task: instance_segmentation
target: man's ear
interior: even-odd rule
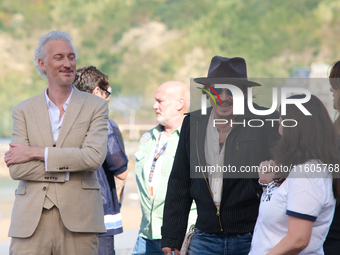
[[[38,59],[38,65],[39,65],[41,69],[46,71],[45,63],[43,59]]]
[[[93,90],[92,94],[95,95],[99,95],[100,93],[100,88],[98,86]]]
[[[178,102],[177,109],[178,111],[182,110],[185,104],[185,101],[183,97],[182,97],[177,100]]]

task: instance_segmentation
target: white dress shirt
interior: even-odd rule
[[[60,112],[59,108],[50,100],[47,94],[47,90],[48,88],[45,89],[45,96],[49,115],[52,131],[54,142],[55,143],[57,141],[61,127],[66,111],[68,105],[73,92],[73,87],[72,85],[72,90],[69,96],[63,105],[63,108],[65,112],[60,120],[59,121]],[[45,171],[48,171],[48,147],[45,147],[45,151],[44,155],[45,161]],[[69,181],[69,172],[66,172],[65,177],[65,181]]]

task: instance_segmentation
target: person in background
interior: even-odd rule
[[[179,138],[182,122],[185,114],[188,110],[190,101],[190,92],[188,88],[184,83],[177,81],[169,81],[162,84],[157,90],[155,96],[155,101],[153,108],[156,113],[156,121],[160,124],[145,133],[141,138],[138,151],[135,153],[136,159],[135,171],[138,191],[141,204],[142,214],[142,219],[138,237],[132,254],[138,255],[143,254],[151,255],[156,254],[163,254],[161,247],[161,229],[163,217],[163,210],[168,181],[172,166]],[[196,221],[196,214],[195,203],[191,208],[191,213],[189,222],[192,224]]]
[[[333,221],[330,227],[330,229],[324,244],[324,249],[325,255],[336,255],[340,253],[340,208],[337,204],[334,215]],[[339,115],[340,108],[340,61],[336,61],[338,62],[333,63],[329,77],[331,87],[330,90],[333,94],[333,108],[338,111]],[[335,121],[335,126],[337,130],[338,134],[340,134],[340,115]],[[340,159],[340,148],[338,148],[338,156]]]
[[[115,254],[114,247],[114,235],[118,234],[123,232],[119,202],[117,197],[116,188],[114,177],[124,181],[128,175],[127,166],[128,160],[121,145],[116,131],[117,125],[113,120],[109,119],[108,122],[108,133],[107,154],[104,162],[101,167],[97,170],[97,176],[100,186],[104,212],[104,220],[107,233],[99,236],[99,246],[98,255],[111,255]],[[109,86],[109,81],[107,76],[92,66],[88,66],[77,70],[74,82],[73,83],[79,90],[87,92],[100,97],[108,101],[110,97]]]
[[[337,156],[337,133],[324,105],[316,96],[312,95],[309,101],[303,105],[311,115],[305,115],[294,104],[286,105],[286,114],[280,116],[280,124],[284,119],[288,126],[279,125],[279,131],[282,137],[274,150],[274,162],[261,162],[261,169],[268,165],[285,167],[288,171],[284,170],[283,173],[275,173],[274,178],[270,183],[264,183],[261,173],[259,181],[265,188],[262,197],[249,255],[266,254],[270,255],[285,254],[309,254],[320,255],[324,254],[323,244],[333,218],[335,204],[340,198],[339,182],[334,173],[339,167],[339,160]],[[294,95],[288,99],[302,99],[307,95]],[[299,124],[293,127],[288,124],[290,119]]]
[[[126,179],[123,180],[115,176],[114,178],[116,186],[116,190],[119,204],[120,208],[121,207],[124,195],[124,192]],[[116,122],[112,120],[114,125],[114,128],[118,136],[119,140],[120,143],[124,152],[125,152],[125,147],[123,137],[121,132]],[[111,95],[112,93],[112,88],[110,87],[109,86],[108,91]],[[107,100],[109,101],[110,99],[110,95]]]

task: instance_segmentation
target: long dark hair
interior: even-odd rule
[[[340,88],[340,61],[336,61],[331,65],[331,69],[329,77],[330,85],[334,88],[332,89],[339,90]],[[338,98],[337,105],[335,105],[336,110],[338,111],[338,115],[334,123],[339,134],[340,132],[340,114],[339,116],[340,108],[340,98]]]
[[[287,121],[290,119],[296,120],[298,124],[294,127],[284,127],[281,139],[279,141],[273,152],[275,160],[278,165],[282,165],[288,167],[295,165],[302,164],[312,159],[319,159],[323,164],[339,166],[340,162],[337,156],[338,144],[338,139],[336,130],[328,113],[324,105],[316,96],[312,95],[310,100],[302,105],[313,115],[309,116],[305,115],[297,108],[295,104],[288,104],[286,107],[286,115],[280,118]],[[338,202],[340,201],[340,190],[339,181],[335,173],[333,171],[333,193]],[[306,95],[295,95],[288,98],[292,99],[297,99],[304,98]]]

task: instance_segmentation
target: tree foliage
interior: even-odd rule
[[[46,81],[41,79],[34,68],[32,59],[35,45],[41,35],[55,29],[67,31],[73,36],[75,45],[79,53],[78,67],[94,65],[108,75],[116,96],[138,96],[146,102],[151,102],[157,86],[167,80],[180,80],[189,84],[189,79],[196,76],[205,76],[212,56],[219,55],[230,57],[241,56],[247,60],[249,77],[288,77],[293,66],[308,66],[313,62],[331,63],[340,57],[340,31],[339,2],[335,0],[257,0],[251,1],[239,0],[72,0],[1,0],[0,5],[0,46],[11,44],[0,53],[3,62],[0,66],[1,93],[0,98],[0,136],[9,136],[9,132],[1,123],[12,107],[24,99],[41,92],[46,85]],[[140,119],[146,118],[140,113]]]

